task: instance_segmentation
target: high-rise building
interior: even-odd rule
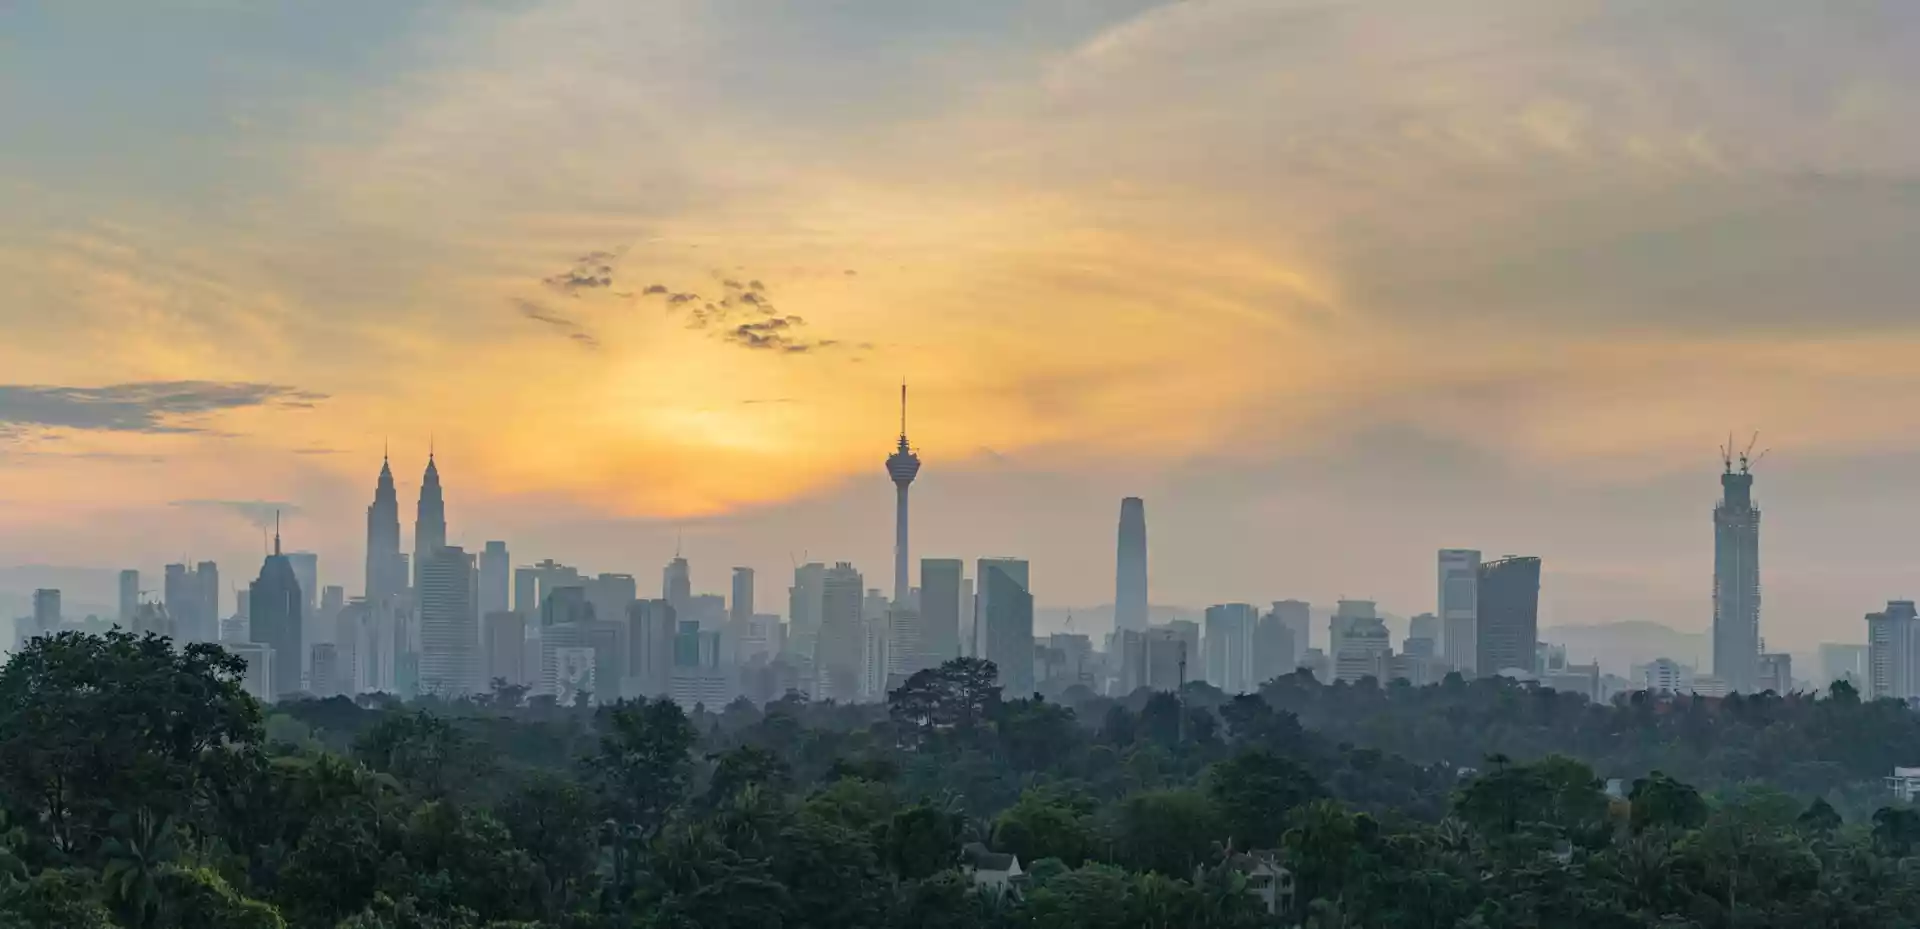
[[[1353,616],[1342,632],[1339,651],[1333,657],[1336,680],[1352,683],[1370,677],[1381,683],[1389,681],[1392,655],[1389,631],[1377,616]]]
[[[191,570],[184,564],[168,564],[165,569],[163,592],[165,604],[179,638],[185,642],[213,642],[219,639],[219,582],[217,565],[212,562],[201,562]]]
[[[599,621],[619,623],[627,615],[631,604],[638,600],[637,578],[629,574],[603,573],[583,583],[586,599],[592,608],[594,618]],[[607,680],[609,685],[618,684],[619,677]],[[612,697],[614,693],[609,689],[607,696]]]
[[[1272,613],[1291,634],[1293,653],[1285,673],[1289,673],[1301,666],[1311,645],[1311,604],[1297,600],[1274,601]]]
[[[686,558],[676,555],[663,570],[663,597],[678,611],[683,613],[687,610],[691,597],[690,565]]]
[[[315,614],[320,593],[318,581],[318,553],[301,551],[287,553],[287,558],[300,585],[304,597],[303,610],[308,615]]]
[[[886,468],[897,490],[896,513],[896,533],[894,553],[894,587],[892,593],[893,602],[906,603],[909,586],[909,488],[919,472],[921,464],[919,457],[910,447],[906,427],[906,410],[907,388],[904,381],[901,388],[901,423],[896,451],[886,460]]]
[[[1783,696],[1794,692],[1791,665],[1791,655],[1786,653],[1763,653],[1759,656],[1758,665],[1757,692],[1771,692]]]
[[[530,617],[537,614],[540,608],[539,585],[539,570],[533,567],[515,568],[513,574],[513,610]]]
[[[1244,603],[1212,605],[1204,613],[1204,641],[1207,682],[1230,695],[1256,690],[1260,681],[1255,679],[1253,639],[1258,616],[1254,607]]]
[[[367,509],[366,559],[363,594],[370,603],[384,602],[404,592],[409,585],[407,564],[401,550],[401,536],[396,488],[388,459],[383,455],[382,467],[378,477],[374,499]]]
[[[729,620],[742,625],[754,616],[755,604],[754,600],[755,572],[751,567],[734,567],[732,571],[731,597],[729,604]]]
[[[1914,652],[1920,641],[1920,635],[1915,634],[1920,618],[1913,601],[1888,601],[1884,611],[1865,615],[1868,628],[1867,663],[1867,689],[1861,696],[1866,699],[1905,699],[1916,694],[1916,682]]]
[[[1538,608],[1542,561],[1536,557],[1508,557],[1480,565],[1476,594],[1476,673],[1488,676],[1511,670],[1531,673],[1534,667],[1538,630]]]
[[[133,634],[142,636],[151,634],[178,640],[178,633],[173,620],[162,605],[148,602],[140,604],[136,609],[135,614],[128,628]]]
[[[37,589],[33,596],[33,627],[35,635],[47,635],[57,632],[62,622],[62,598],[61,591],[57,589]]]
[[[303,606],[306,600],[289,560],[282,552],[280,535],[276,527],[272,553],[264,559],[258,578],[249,586],[248,597],[249,633],[251,642],[270,650],[271,668],[266,680],[270,682],[272,698],[298,692],[302,685],[304,660],[307,654],[303,644]]]
[[[664,599],[634,602],[628,609],[628,643],[627,678],[622,687],[622,696],[629,698],[658,698],[670,695],[671,691],[678,624],[673,607]]]
[[[960,559],[922,558],[919,615],[920,634],[912,669],[906,673],[937,666],[960,656],[961,589],[964,565]]]
[[[138,570],[128,569],[120,572],[118,578],[118,623],[124,628],[131,628],[132,619],[140,601],[139,574]]]
[[[1136,497],[1126,497],[1121,502],[1118,530],[1115,611],[1115,631],[1144,631],[1149,623],[1147,534],[1143,499]]]
[[[333,643],[314,643],[309,646],[308,679],[306,691],[316,697],[326,699],[343,693],[339,648]]]
[[[1293,673],[1298,667],[1300,651],[1291,628],[1277,612],[1270,612],[1258,619],[1253,633],[1251,670],[1254,689],[1272,679]]]
[[[1158,691],[1177,692],[1192,675],[1189,668],[1201,660],[1192,638],[1186,634],[1186,630],[1171,624],[1167,626],[1154,626],[1142,631],[1121,631],[1116,634],[1116,649],[1119,653],[1120,667],[1117,674],[1118,696],[1125,696],[1143,687]]]
[[[479,597],[478,608],[483,615],[510,610],[509,589],[512,578],[509,554],[505,541],[486,541],[479,563]]]
[[[1441,638],[1441,622],[1435,614],[1423,613],[1410,618],[1409,632],[1402,650],[1406,654],[1421,658],[1438,658]]]
[[[1868,646],[1846,643],[1820,643],[1818,650],[1821,677],[1815,682],[1823,688],[1836,681],[1846,681],[1859,693],[1865,694],[1868,678]]]
[[[271,646],[255,642],[247,642],[228,645],[227,650],[244,662],[246,667],[241,680],[243,690],[258,701],[265,703],[276,699],[282,694],[274,677],[275,669],[282,664]],[[288,692],[298,691],[299,687],[297,682]],[[293,663],[296,667],[300,663],[297,657]],[[292,577],[289,569],[288,578]]]
[[[795,567],[793,584],[789,589],[789,633],[793,648],[797,654],[810,659],[815,657],[823,610],[824,585],[826,566],[820,563],[809,563]]]
[[[482,620],[482,659],[484,683],[489,690],[497,680],[511,686],[524,686],[528,684],[525,663],[527,618],[519,612],[507,610],[494,610],[485,613]]]
[[[1377,619],[1377,606],[1375,601],[1342,599],[1337,602],[1335,611],[1329,620],[1330,644],[1330,654],[1337,656],[1344,644],[1345,638],[1348,630],[1362,621]]]
[[[427,569],[426,565],[447,543],[447,528],[443,490],[434,455],[430,452],[429,461],[425,469],[417,503],[415,528],[413,565],[415,586],[419,587]],[[463,582],[468,578],[462,574]]]
[[[1033,692],[1033,596],[1031,592],[1029,562],[1016,558],[982,558],[977,562],[978,591],[976,597],[976,655],[993,663],[997,668],[1004,695],[1009,699],[1029,697]]]
[[[1478,613],[1477,600],[1481,554],[1478,550],[1456,549],[1441,549],[1438,554],[1438,614],[1440,619],[1439,654],[1445,661],[1464,673],[1475,673],[1478,653],[1476,630]],[[1489,675],[1499,669],[1487,669]]]
[[[1753,502],[1751,465],[1745,453],[1739,457],[1737,472],[1729,450],[1721,478],[1723,497],[1714,509],[1715,551],[1713,632],[1713,675],[1724,681],[1731,692],[1753,693],[1756,687],[1760,637],[1761,585],[1758,561],[1760,512]]]
[[[442,544],[423,562],[416,565],[419,620],[419,693],[454,698],[477,692],[480,688],[479,630],[472,596],[475,559],[463,549]]]
[[[853,702],[859,698],[863,676],[866,642],[863,577],[850,563],[841,562],[825,571],[822,581],[821,613],[815,649],[816,699],[833,699],[843,702]]]

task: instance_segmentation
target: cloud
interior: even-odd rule
[[[658,284],[654,284],[646,287],[642,292],[643,295],[666,295],[670,292],[666,286]]]
[[[224,411],[270,407],[309,408],[327,398],[325,394],[267,383],[195,381],[154,381],[87,387],[36,385],[0,385],[0,434],[28,429],[70,429],[151,434],[212,433],[199,419],[204,416]]]
[[[749,323],[742,323],[724,331],[721,336],[724,340],[748,349],[798,354],[839,345],[839,340],[806,340],[797,338],[792,334],[806,323],[800,316],[780,316]]]
[[[610,288],[613,282],[611,263],[616,256],[609,252],[597,251],[580,257],[569,270],[542,279],[542,283],[550,289],[577,298],[584,291]]]
[[[523,317],[544,324],[562,332],[567,338],[587,348],[598,349],[600,345],[598,339],[577,321],[533,302],[517,298],[513,303]]]
[[[256,528],[271,528],[275,523],[276,518],[282,519],[299,514],[302,509],[297,505],[286,501],[210,499],[171,500],[170,506],[193,509],[201,509],[225,512],[240,517]]]

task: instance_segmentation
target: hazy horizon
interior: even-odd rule
[[[853,561],[874,587],[889,587],[897,388],[912,383],[909,431],[924,463],[913,489],[913,557],[1025,556],[1042,606],[1111,602],[1119,499],[1145,497],[1154,603],[1370,599],[1401,615],[1433,610],[1436,549],[1543,557],[1542,626],[1647,620],[1690,631],[1709,625],[1718,445],[1760,432],[1762,631],[1772,649],[1864,640],[1863,613],[1920,593],[1908,514],[1920,512],[1920,266],[1908,253],[1920,234],[1920,8],[1867,3],[1710,0],[1687,5],[1521,0],[1290,0],[858,2],[802,10],[731,0],[166,4],[24,4],[0,39],[0,272],[0,563],[137,567],[214,559],[230,588],[258,571],[263,522],[279,507],[288,548],[319,552],[323,579],[359,593],[366,506],[389,448],[407,529],[430,442],[444,479],[452,544],[508,540],[517,564],[551,557],[592,572],[632,572],[648,592],[677,546],[691,558],[698,590],[724,590],[731,565],[756,567],[761,603],[783,611],[792,560]]]

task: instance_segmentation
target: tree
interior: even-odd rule
[[[1830,834],[1838,830],[1843,825],[1842,816],[1823,798],[1816,798],[1797,819],[1799,826],[1807,831],[1818,834]]]
[[[1227,823],[1236,846],[1244,848],[1273,848],[1285,832],[1290,814],[1298,807],[1326,796],[1326,791],[1312,775],[1296,763],[1262,750],[1245,752],[1209,768],[1205,780],[1206,792]]]
[[[196,643],[176,652],[168,639],[114,632],[99,636],[70,632],[35,638],[0,667],[0,792],[19,814],[16,823],[47,842],[58,854],[93,862],[118,813],[144,809],[161,819],[186,815],[205,781],[220,770],[210,757],[256,746],[262,737],[259,707],[239,686],[245,663],[215,646]]]
[[[436,799],[448,796],[458,787],[469,787],[481,782],[492,768],[485,751],[450,719],[423,710],[412,712],[392,712],[385,715],[355,742],[354,755],[373,769],[391,774],[409,789],[425,798]]]
[[[1708,813],[1706,802],[1693,787],[1675,780],[1660,771],[1654,771],[1648,777],[1635,780],[1629,794],[1631,827],[1637,832],[1653,827],[1663,827],[1677,829],[1694,829],[1705,823]]]
[[[162,929],[284,929],[285,923],[278,911],[266,902],[249,899],[236,892],[226,881],[211,869],[168,866],[159,875],[159,888],[165,902],[158,926]]]
[[[100,897],[98,883],[93,873],[79,870],[48,870],[34,876],[31,880],[0,884],[0,929],[119,929]]]
[[[600,824],[592,795],[576,781],[548,772],[539,772],[515,789],[498,808],[498,816],[517,847],[525,851],[538,868],[543,912],[548,920],[558,920],[579,896],[589,891],[599,850],[595,837]]]
[[[900,877],[910,880],[921,880],[954,866],[958,857],[965,822],[963,817],[923,801],[894,814],[884,828],[880,849],[886,864]]]
[[[1153,871],[1170,876],[1191,876],[1195,868],[1211,856],[1214,842],[1224,837],[1224,829],[1216,810],[1204,793],[1187,789],[1169,789],[1134,794],[1124,799],[1119,806],[1115,827],[1122,859],[1138,870]]]
[[[178,833],[172,819],[158,819],[144,808],[131,816],[117,817],[115,834],[106,841],[103,848],[106,864],[102,877],[109,901],[133,929],[142,929],[155,923],[162,905],[159,883],[162,868],[177,858],[180,850]]]
[[[1077,798],[1056,790],[1036,789],[1024,792],[1017,803],[1001,813],[993,822],[992,837],[996,847],[1016,855],[1024,862],[1034,862],[1050,858],[1058,859],[1072,867],[1078,867],[1094,852],[1095,840],[1091,815],[1095,806],[1088,798]]]
[[[792,774],[790,766],[771,751],[758,746],[748,745],[734,748],[718,755],[705,797],[705,805],[710,809],[730,799],[742,788],[749,785],[757,785],[783,791],[791,784]]]
[[[683,799],[690,773],[691,751],[698,736],[686,715],[671,699],[646,700],[618,703],[608,715],[598,754],[588,764],[600,783],[605,800],[617,821],[636,825],[645,835],[653,835],[664,822],[668,811]]]

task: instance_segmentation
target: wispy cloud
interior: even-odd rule
[[[301,513],[301,508],[296,504],[284,501],[261,500],[190,499],[171,501],[169,505],[176,507],[219,511],[240,517],[256,528],[265,528],[273,526],[276,519],[293,516]]]
[[[211,432],[199,418],[216,412],[261,407],[311,408],[327,395],[282,385],[240,382],[171,381],[126,383],[96,387],[33,385],[0,385],[0,431],[39,428],[49,428],[159,434]]]
[[[600,347],[600,341],[578,321],[541,305],[522,299],[516,299],[513,303],[523,317],[546,325],[562,333],[565,337],[586,348],[595,349]]]

